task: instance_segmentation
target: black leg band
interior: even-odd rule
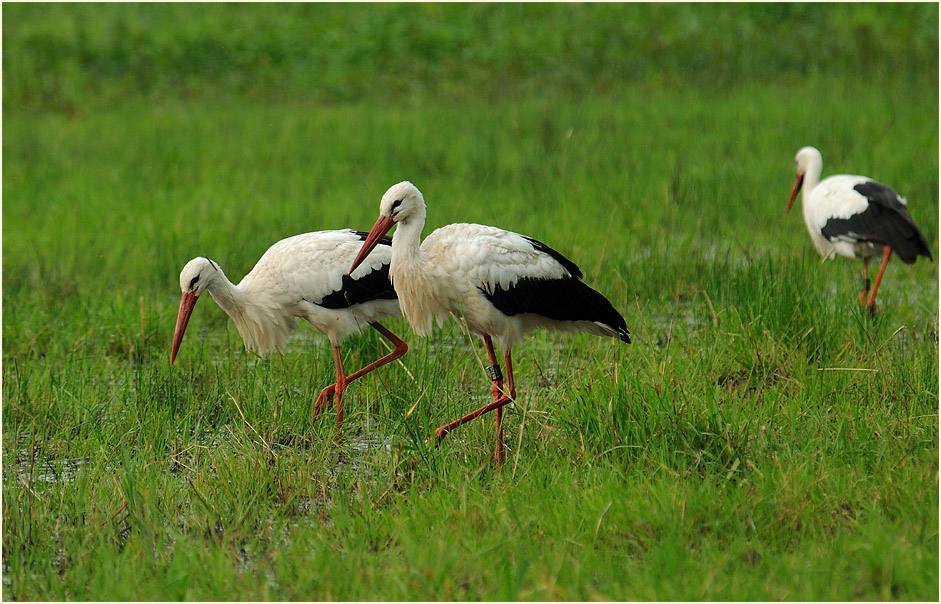
[[[869,278],[866,278],[864,281],[864,289],[865,291],[869,291],[871,286],[871,283]]]
[[[501,381],[503,378],[500,367],[499,365],[493,365],[486,368],[492,382]]]

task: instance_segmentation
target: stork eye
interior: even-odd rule
[[[396,211],[402,203],[404,199],[399,199],[395,201],[394,201],[390,209],[390,213],[394,215],[397,213]]]
[[[199,275],[196,275],[191,281],[189,286],[191,290],[192,289],[193,289],[198,281],[199,281]]]

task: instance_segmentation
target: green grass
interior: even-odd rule
[[[4,55],[4,103],[74,113],[141,93],[155,100],[178,95],[214,100],[230,94],[281,101],[300,98],[343,103],[365,97],[377,101],[477,100],[536,94],[549,98],[554,94],[620,90],[626,81],[651,80],[670,87],[692,84],[709,87],[732,87],[744,80],[774,81],[783,75],[860,71],[870,83],[893,79],[937,79],[937,8],[909,4],[847,8],[815,4],[715,5],[707,9],[685,4],[582,5],[565,7],[521,5],[384,4],[352,8],[342,4],[286,4],[273,11],[262,5],[127,5],[111,7],[91,3],[66,9],[56,5],[12,4],[4,8],[4,46],[14,51]]]
[[[3,596],[13,600],[732,599],[933,600],[938,598],[938,264],[889,262],[874,320],[859,311],[859,263],[818,261],[798,210],[784,215],[798,147],[812,143],[824,153],[824,173],[866,173],[900,190],[938,258],[937,7],[932,5],[611,6],[436,6],[223,8],[4,5],[3,272]],[[192,256],[209,255],[236,281],[279,238],[311,230],[372,225],[383,190],[406,178],[426,194],[429,230],[457,220],[494,224],[537,237],[574,259],[626,317],[634,343],[537,332],[513,352],[520,399],[506,414],[508,462],[494,466],[492,419],[467,424],[434,450],[426,443],[436,427],[490,398],[478,344],[450,324],[419,340],[401,320],[387,323],[411,345],[406,357],[350,386],[344,440],[334,443],[333,414],[312,422],[312,403],[334,373],[327,340],[304,325],[285,353],[263,361],[246,352],[229,318],[208,299],[198,305],[175,367],[167,366],[181,268]],[[384,354],[382,338],[366,332],[343,347],[348,369]],[[337,40],[346,27],[363,35]],[[870,37],[876,22],[890,32]]]

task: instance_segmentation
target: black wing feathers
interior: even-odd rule
[[[377,245],[384,245],[391,246],[392,240],[391,236],[383,236],[379,241],[381,242]],[[365,241],[368,237],[369,233],[361,231],[353,231],[354,234],[357,235],[360,240]]]
[[[525,313],[537,314],[553,320],[566,321],[591,321],[605,324],[620,334],[620,339],[625,342],[631,342],[624,319],[604,296],[587,285],[576,277],[567,277],[560,279],[523,278],[507,289],[498,286],[490,293],[483,288],[479,289],[497,309],[509,316]]]
[[[389,277],[389,264],[383,264],[380,269],[369,272],[356,280],[348,274],[342,276],[341,288],[324,297],[318,305],[325,308],[332,309],[347,308],[362,303],[379,299],[396,299],[397,297]],[[391,245],[391,241],[384,241],[391,238],[385,237],[382,242],[387,245]]]
[[[581,278],[582,274],[578,266],[573,262],[557,251],[551,248],[545,244],[535,239],[522,235],[521,236],[525,239],[538,251],[542,252],[547,254],[557,261],[570,273],[577,278]]]
[[[831,240],[850,234],[861,241],[887,245],[907,264],[913,264],[919,254],[933,259],[927,242],[909,214],[905,205],[900,202],[898,194],[891,188],[875,181],[868,181],[855,186],[853,189],[868,199],[869,205],[865,211],[848,218],[830,218],[821,231],[824,236]]]
[[[342,288],[324,297],[318,305],[329,309],[347,308],[362,303],[379,299],[396,299],[396,295],[388,275],[389,269],[388,265],[383,265],[381,269],[369,273],[359,279],[354,279],[349,275],[342,276]]]

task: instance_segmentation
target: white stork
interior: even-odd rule
[[[435,434],[437,443],[451,430],[485,413],[496,410],[497,438],[497,461],[503,460],[501,421],[502,407],[516,398],[510,348],[521,340],[524,333],[539,326],[566,331],[581,331],[631,342],[624,319],[605,297],[581,281],[582,273],[576,265],[561,254],[535,239],[494,227],[475,224],[453,224],[437,229],[420,243],[420,238],[426,216],[426,206],[421,192],[408,181],[391,186],[381,199],[379,216],[351,267],[351,273],[375,250],[381,239],[395,224],[399,225],[393,237],[390,274],[403,314],[418,335],[429,335],[434,317],[440,326],[449,315],[483,338],[490,364],[487,371],[492,382],[493,401],[458,420],[438,428]],[[492,342],[491,337],[498,337],[503,344],[506,370],[506,391]]]
[[[287,334],[297,326],[296,318],[304,318],[330,339],[336,371],[336,382],[322,390],[315,404],[315,417],[335,395],[338,435],[343,419],[342,395],[347,385],[363,375],[402,356],[407,350],[407,344],[378,322],[382,319],[401,316],[395,294],[388,276],[391,248],[389,238],[378,242],[377,253],[368,263],[349,275],[346,269],[368,234],[347,229],[307,233],[284,239],[271,246],[238,285],[231,284],[217,263],[205,257],[195,258],[185,265],[180,276],[181,297],[169,364],[174,362],[189,319],[200,294],[206,290],[235,323],[247,349],[264,356],[285,346]],[[367,323],[391,341],[394,347],[390,353],[347,377],[344,372],[339,345],[346,336],[360,331]]]
[[[787,206],[788,213],[798,193],[803,186],[802,206],[806,225],[817,251],[826,259],[839,255],[851,258],[860,258],[863,262],[863,288],[860,294],[860,303],[865,305],[871,313],[876,311],[875,297],[890,255],[894,251],[905,264],[913,264],[919,254],[933,259],[927,242],[906,209],[907,200],[887,186],[864,176],[848,175],[833,175],[821,181],[822,155],[815,147],[800,148],[796,155],[797,175]],[[869,260],[882,256],[882,263],[871,291],[868,275]]]

